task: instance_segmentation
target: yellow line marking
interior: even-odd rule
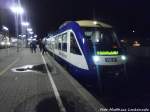
[[[6,72],[18,61],[19,61],[20,58],[18,58],[10,64],[4,69],[0,72],[0,76],[1,76]]]

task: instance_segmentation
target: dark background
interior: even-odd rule
[[[42,37],[47,35],[48,32],[57,30],[58,26],[62,24],[65,21],[85,19],[95,19],[103,21],[108,23],[114,26],[121,38],[122,37],[130,37],[145,38],[150,38],[150,27],[149,29],[150,23],[150,2],[145,0],[21,0],[22,6],[25,8],[27,17],[31,24],[35,32]],[[14,32],[14,19],[13,14],[9,11],[10,0],[0,0],[0,20],[1,24],[5,24],[10,28],[12,35]],[[131,31],[135,30],[135,32],[134,33]]]

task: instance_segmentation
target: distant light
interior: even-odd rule
[[[31,39],[35,41],[36,39],[35,38]]]
[[[26,35],[22,35],[22,37],[26,37]]]
[[[32,31],[32,28],[27,28],[27,31],[30,32]]]
[[[5,43],[6,42],[1,42],[1,45],[4,45]]]
[[[17,42],[17,39],[13,38],[12,37],[11,42]]]
[[[98,62],[99,60],[99,56],[93,56],[93,58],[94,62]]]
[[[122,55],[121,58],[122,60],[126,60],[126,56],[124,55]]]
[[[29,38],[28,41],[31,41],[33,39]]]
[[[133,46],[134,47],[140,47],[141,45],[138,41],[134,41]]]
[[[6,31],[10,30],[5,26],[2,26],[2,29]]]
[[[6,43],[9,47],[11,43],[9,42]]]
[[[134,33],[135,31],[136,30],[131,31]]]
[[[58,39],[61,43],[62,39],[61,38]]]
[[[34,35],[35,38],[37,38],[37,35]]]
[[[96,42],[99,42],[99,39],[96,39]]]
[[[93,25],[94,23],[96,26],[97,22],[98,21],[93,21]]]
[[[126,41],[122,39],[121,42],[125,42]]]
[[[26,37],[26,35],[19,35],[19,37]]]
[[[21,6],[15,5],[10,8],[13,13],[19,14],[23,14],[24,12],[24,10]]]
[[[29,34],[33,34],[35,32],[29,32]]]
[[[24,26],[29,26],[29,22],[22,22],[21,24]]]
[[[139,43],[137,42],[139,41],[134,41],[135,44]]]

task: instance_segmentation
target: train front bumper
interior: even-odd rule
[[[126,71],[126,68],[124,64],[122,64],[120,65],[106,66],[100,66],[99,68],[100,74],[101,72],[102,77],[115,78],[120,77],[124,75]]]

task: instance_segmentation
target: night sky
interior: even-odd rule
[[[132,31],[133,30],[135,30],[134,36],[141,37],[145,37],[150,38],[150,4],[149,0],[96,0],[21,0],[22,5],[26,10],[26,14],[28,17],[28,19],[31,23],[34,30],[37,34],[41,36],[45,36],[49,31],[53,31],[57,30],[58,26],[62,24],[65,21],[72,20],[89,19],[93,19],[93,18],[112,24],[121,36],[133,36]],[[3,8],[7,9],[10,0],[0,0],[0,3],[1,9]],[[13,17],[11,17],[6,21],[5,19],[5,23],[9,24],[13,32],[13,20],[9,20]],[[12,16],[12,14],[5,14],[5,16]],[[6,4],[7,5],[2,5],[2,4]],[[1,23],[2,25],[2,20]]]

